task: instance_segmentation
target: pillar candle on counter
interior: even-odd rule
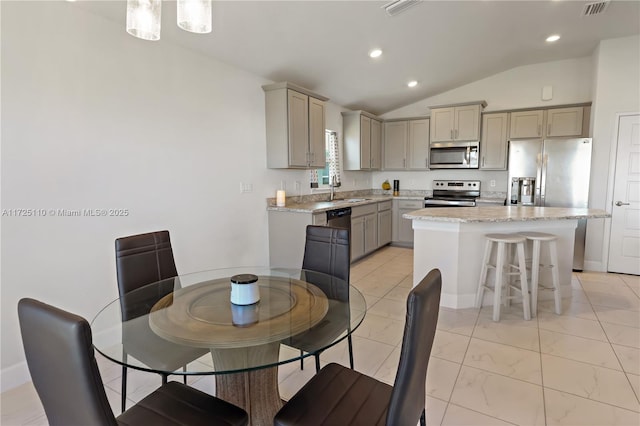
[[[285,200],[286,196],[285,194],[285,190],[277,190],[276,200],[276,204],[278,207],[282,207],[285,206]]]

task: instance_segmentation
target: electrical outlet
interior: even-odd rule
[[[496,185],[496,181],[494,180],[490,180],[490,187],[495,187]]]
[[[240,185],[240,193],[249,193],[253,192],[253,185],[250,183],[245,183],[241,182]]]

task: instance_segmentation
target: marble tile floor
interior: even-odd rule
[[[595,426],[640,425],[640,276],[586,272],[573,274],[571,298],[563,299],[563,315],[554,314],[552,299],[539,302],[538,315],[530,321],[523,321],[521,307],[515,304],[504,310],[500,323],[491,321],[491,308],[456,310],[441,308],[436,336],[429,365],[426,388],[427,425],[591,425]],[[352,282],[365,294],[369,308],[366,318],[354,335],[354,353],[356,369],[392,385],[396,372],[404,323],[406,297],[412,286],[412,249],[387,247],[354,264],[351,273]],[[1,394],[1,425],[46,425],[47,421],[31,382]],[[281,366],[279,372],[281,396],[286,400],[314,374],[313,360],[308,359],[302,372],[297,362]],[[98,359],[107,394],[115,413],[119,413],[120,368],[106,360]],[[135,403],[160,384],[156,375],[130,370],[128,399]],[[348,366],[347,343],[342,343],[322,353],[322,364],[335,361]],[[207,392],[216,392],[213,377],[189,378],[189,384]],[[195,362],[212,362],[205,357]]]

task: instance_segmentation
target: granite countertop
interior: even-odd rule
[[[395,197],[387,195],[381,195],[373,194],[371,195],[364,195],[359,197],[355,197],[343,199],[337,199],[333,201],[313,201],[298,203],[291,201],[288,199],[284,207],[280,207],[272,205],[267,206],[267,210],[272,211],[297,212],[302,213],[319,213],[341,208],[352,207],[375,203],[383,201],[391,200],[395,198],[404,198],[402,197]],[[413,197],[417,199],[423,199],[424,197],[421,198]],[[404,199],[409,199],[408,197]]]
[[[597,218],[607,218],[612,216],[605,211],[597,209],[544,207],[506,206],[485,206],[487,207],[443,208],[431,208],[418,210],[402,215],[407,219],[441,222],[476,223],[531,221],[560,220]]]

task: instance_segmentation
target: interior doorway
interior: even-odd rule
[[[616,155],[611,224],[608,262],[607,271],[640,275],[640,114],[618,116],[617,151]]]

